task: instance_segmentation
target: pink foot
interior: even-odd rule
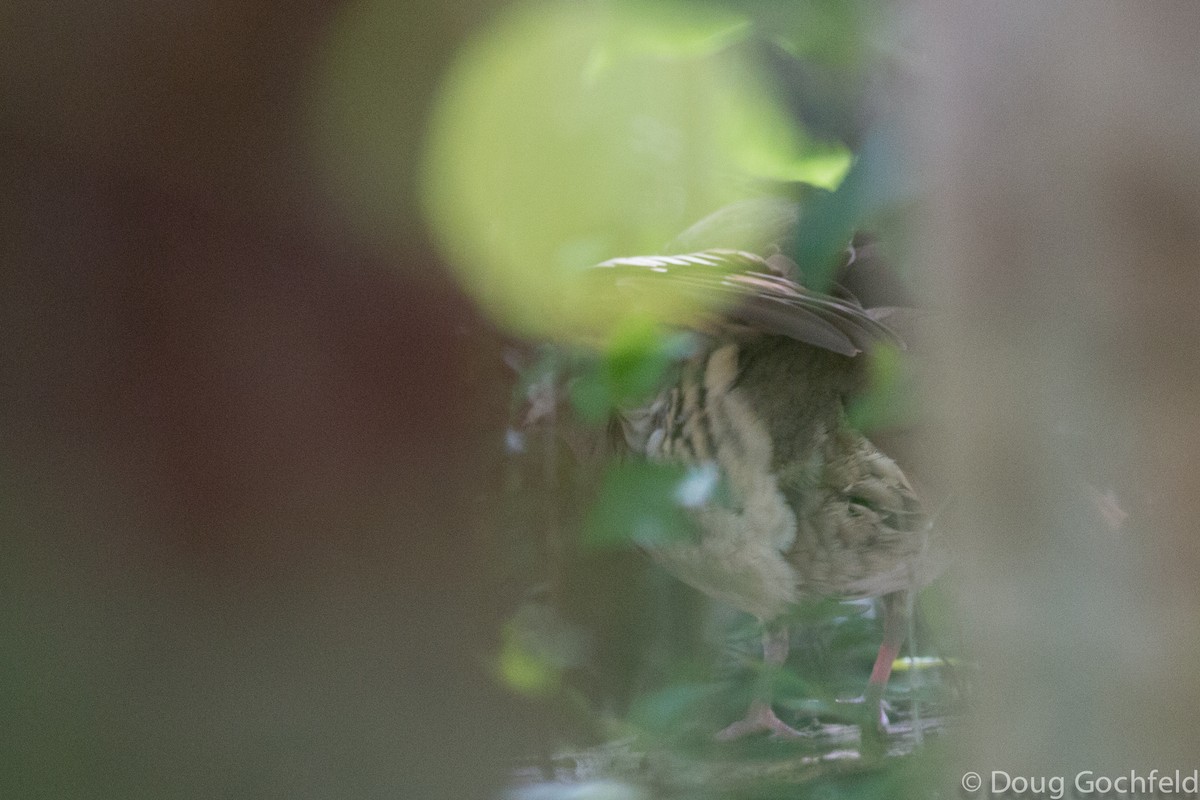
[[[774,738],[800,738],[806,736],[779,719],[771,707],[767,703],[756,702],[750,708],[747,714],[743,719],[733,723],[716,734],[715,738],[719,741],[731,741],[753,734],[763,732],[769,733]]]

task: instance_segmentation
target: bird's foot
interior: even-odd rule
[[[717,733],[715,737],[718,741],[730,741],[758,733],[768,733],[773,738],[801,738],[806,735],[781,721],[768,703],[756,702],[751,707],[744,718],[728,726]]]

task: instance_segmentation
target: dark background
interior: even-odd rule
[[[505,595],[490,574],[480,499],[492,487],[508,396],[496,338],[443,273],[416,219],[415,201],[398,204],[389,241],[368,243],[354,233],[314,172],[307,118],[314,70],[340,3],[239,2],[6,4],[0,53],[0,321],[0,506],[4,521],[0,623],[0,795],[7,797],[473,797],[493,786],[536,728],[528,713],[487,679],[480,658],[491,650]],[[415,165],[425,107],[460,35],[485,14],[482,4],[436,4],[408,6],[408,37],[396,40],[397,104],[410,109],[397,161]]]

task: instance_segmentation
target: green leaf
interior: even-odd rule
[[[502,683],[518,693],[533,696],[543,696],[554,692],[561,686],[562,664],[549,657],[545,648],[539,648],[536,642],[529,637],[517,621],[511,620],[502,630],[501,648],[496,657],[495,670]]]
[[[603,478],[598,498],[592,509],[585,526],[584,541],[593,547],[621,547],[633,544],[656,545],[691,537],[693,528],[689,516],[677,501],[676,494],[687,476],[687,470],[679,465],[632,462],[611,467]]]
[[[568,390],[572,406],[583,421],[592,425],[596,425],[604,421],[612,411],[615,405],[615,399],[605,375],[601,372],[598,363],[587,368],[570,382]]]
[[[596,425],[617,409],[644,402],[661,387],[670,368],[694,349],[691,335],[684,333],[667,334],[645,317],[634,317],[621,323],[601,356],[584,359],[569,387],[569,394],[575,410],[587,422]]]
[[[608,42],[612,57],[649,54],[661,58],[682,58],[710,55],[721,51],[745,39],[751,33],[751,22],[745,15],[735,12],[723,3],[673,0],[619,0],[610,4],[610,8],[623,20],[623,24],[613,25]]]
[[[861,153],[835,191],[831,193],[814,193],[798,226],[790,246],[785,249],[802,269],[808,286],[818,291],[826,291],[835,279],[836,269],[842,261],[845,249],[855,232],[870,228],[872,222],[911,199],[916,189],[909,177],[900,167],[901,160],[893,133],[882,130],[874,133],[866,142]]]
[[[667,253],[689,253],[714,249],[741,251],[762,255],[772,247],[784,243],[793,235],[801,215],[801,206],[795,200],[783,197],[768,196],[740,201],[720,208],[689,227],[668,245]]]
[[[847,411],[848,422],[859,431],[869,431],[900,427],[913,422],[918,414],[916,380],[906,364],[904,355],[896,346],[879,345],[868,354],[868,389],[851,403]]]
[[[497,321],[524,334],[569,339],[587,336],[625,307],[619,297],[595,297],[579,287],[581,273],[591,264],[627,253],[655,253],[680,230],[709,211],[761,193],[770,182],[800,178],[830,185],[848,158],[843,151],[813,141],[786,112],[748,48],[728,47],[749,31],[743,14],[728,12],[723,5],[659,2],[590,3],[576,2],[513,6],[459,54],[433,111],[424,162],[423,204],[437,240],[461,283]],[[354,154],[369,175],[370,160],[391,157],[391,141],[361,141],[366,152]]]
[[[667,733],[675,732],[698,716],[705,716],[701,712],[711,705],[717,692],[714,686],[708,684],[689,683],[675,685],[638,698],[630,714],[632,721],[651,731]]]

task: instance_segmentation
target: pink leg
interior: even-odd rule
[[[894,662],[899,654],[907,633],[907,594],[901,591],[889,594],[882,598],[884,613],[884,636],[868,684],[864,699],[870,708],[877,712],[877,723],[881,731],[887,731],[888,721],[884,708],[883,697]]]
[[[766,667],[763,684],[759,689],[759,696],[751,705],[745,717],[718,732],[715,737],[721,741],[728,741],[756,733],[765,732],[775,737],[788,738],[796,738],[805,735],[780,720],[771,707],[769,682],[773,673],[784,664],[788,651],[788,633],[786,627],[780,626],[773,629],[769,626],[764,630],[763,639],[764,663]]]

